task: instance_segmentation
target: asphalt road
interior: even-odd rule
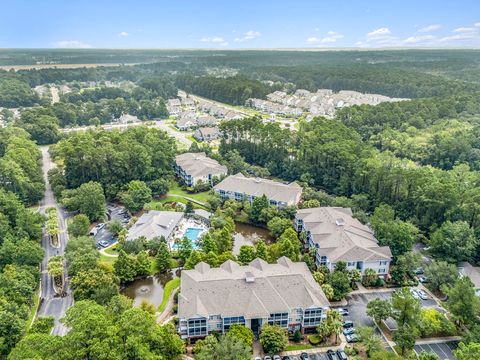
[[[47,208],[55,207],[58,213],[60,246],[57,248],[51,246],[48,235],[44,232],[42,240],[42,246],[45,251],[45,256],[41,264],[41,292],[40,305],[38,311],[37,316],[52,316],[56,319],[52,334],[63,336],[69,331],[59,320],[65,315],[66,311],[73,303],[73,298],[70,292],[67,273],[65,271],[65,294],[62,298],[56,294],[53,288],[53,281],[47,270],[48,261],[51,257],[64,254],[65,247],[68,240],[68,234],[66,230],[66,220],[67,216],[64,210],[56,202],[50,185],[48,181],[47,173],[54,165],[48,152],[48,147],[41,147],[43,173],[46,185],[46,189],[44,197],[41,203],[40,211],[44,213]]]

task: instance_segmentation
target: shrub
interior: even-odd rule
[[[308,337],[308,340],[311,345],[317,345],[321,343],[322,341],[321,337],[319,335],[315,334]]]
[[[294,333],[293,337],[293,341],[296,342],[300,342],[302,339],[302,335],[300,331],[298,330],[297,329]]]

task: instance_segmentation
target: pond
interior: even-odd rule
[[[236,222],[236,227],[234,237],[234,241],[233,254],[238,255],[240,247],[243,245],[248,245],[253,246],[259,239],[263,239],[267,244],[273,241],[273,237],[272,237],[267,229],[262,228],[254,226],[249,224]]]
[[[134,306],[139,306],[144,299],[153,304],[157,308],[160,304],[162,302],[164,285],[173,278],[173,274],[170,272],[168,272],[135,280],[124,287],[121,291],[122,294],[134,300]]]

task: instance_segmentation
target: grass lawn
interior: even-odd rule
[[[114,255],[118,255],[118,250],[117,245],[115,245],[105,249],[105,252],[108,254]]]
[[[309,344],[290,344],[292,345],[287,345],[286,349],[284,350],[289,351],[295,351],[309,349],[313,348],[313,346]]]
[[[185,197],[189,197],[194,199],[200,202],[205,202],[207,199],[209,195],[209,191],[202,192],[198,193],[190,193],[182,189],[178,183],[176,182],[171,182],[169,191],[167,195],[177,195]]]
[[[180,286],[180,278],[175,278],[166,283],[164,290],[162,301],[158,309],[159,312],[163,312],[165,309],[169,298],[174,290]]]
[[[187,135],[186,138],[187,139],[195,143],[199,143],[198,142],[193,136],[194,135]]]
[[[100,257],[99,261],[105,263],[112,264],[116,261],[117,257],[113,257],[104,255],[100,253]]]
[[[36,315],[39,304],[40,296],[40,288],[39,288],[35,291],[33,301],[34,301],[33,305],[31,308],[29,317],[27,321],[26,322],[26,326],[25,330],[28,331],[33,323]]]

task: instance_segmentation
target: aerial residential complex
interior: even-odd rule
[[[214,177],[220,178],[227,175],[228,170],[226,166],[220,164],[215,160],[207,157],[205,153],[185,153],[175,157],[175,173],[180,180],[188,186],[195,186],[200,181],[206,184],[211,184]]]
[[[321,288],[313,278],[306,264],[302,262],[292,262],[288,257],[282,257],[274,264],[269,264],[258,257],[245,267],[229,259],[218,268],[212,268],[202,261],[192,270],[183,270],[181,274],[181,284],[178,303],[179,331],[182,337],[187,339],[204,337],[213,331],[225,333],[233,323],[243,324],[257,335],[264,324],[276,324],[291,331],[300,330],[305,333],[317,327],[329,306],[328,302]]]
[[[280,207],[298,204],[301,198],[302,188],[295,182],[288,184],[260,178],[249,178],[238,172],[238,174],[229,176],[214,186],[214,190],[220,195],[222,199],[230,199],[238,201],[242,201],[244,197],[251,203],[257,197],[266,196],[269,201],[270,205]]]
[[[369,227],[352,217],[352,212],[350,208],[332,207],[318,207],[320,208],[301,209],[297,211],[295,218],[295,227],[298,232],[304,232],[306,236],[306,246],[316,249],[316,262],[317,266],[324,265],[333,270],[337,262],[342,261],[346,262],[348,269],[358,269],[363,275],[367,268],[374,269],[379,276],[385,276],[389,274],[389,268],[392,255],[389,246],[379,246],[373,232]]]
[[[142,237],[148,240],[150,240],[156,237],[163,237],[167,240],[170,239],[178,225],[184,216],[184,212],[164,211],[153,210],[143,214],[129,230],[127,236],[126,240],[133,240]]]

